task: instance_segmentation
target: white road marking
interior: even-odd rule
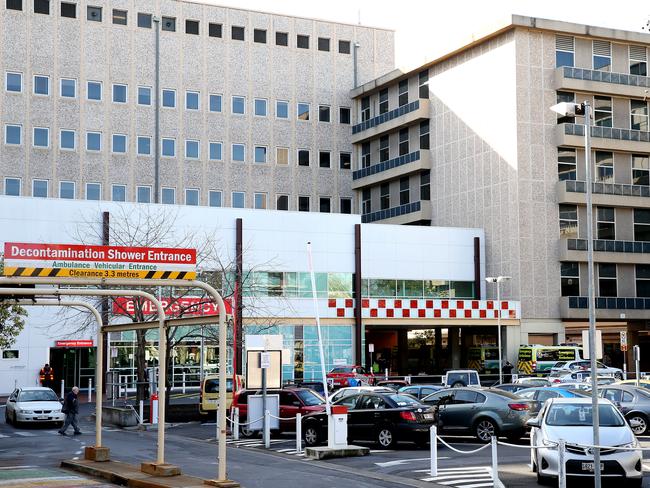
[[[380,467],[387,467],[396,466],[404,464],[411,462],[425,461],[430,460],[430,456],[426,458],[420,458],[402,459],[391,461],[383,462],[379,462],[373,463],[376,465]]]
[[[4,434],[0,434],[0,438],[7,438],[11,436],[9,436]]]
[[[34,468],[37,466],[26,465],[22,465],[20,466],[16,466],[0,467],[0,470],[21,469],[25,469]]]
[[[20,436],[27,437],[31,437],[35,436],[35,434],[30,432],[18,431],[14,433]]]

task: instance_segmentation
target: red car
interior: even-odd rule
[[[375,378],[373,373],[366,370],[361,366],[355,365],[353,366],[338,366],[334,368],[327,374],[327,378],[334,388],[364,385],[375,385]]]
[[[293,418],[292,420],[280,420],[280,428],[279,432],[295,432],[295,417],[298,412],[303,416],[309,413],[320,412],[325,410],[325,400],[319,394],[308,388],[301,388],[292,387],[280,389],[267,389],[267,395],[279,395],[280,404],[279,413],[279,417],[284,419]],[[240,423],[244,423],[248,422],[247,409],[249,395],[262,395],[262,390],[251,390],[243,389],[234,394],[232,404],[232,408],[238,407],[239,411],[239,419]],[[246,425],[240,428],[240,434],[244,437],[251,437],[256,434],[256,431],[251,431]]]

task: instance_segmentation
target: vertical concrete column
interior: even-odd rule
[[[408,371],[408,330],[398,330],[398,355],[397,362],[399,370],[398,373],[400,375],[405,375],[409,374]]]
[[[448,330],[448,347],[450,359],[450,367],[454,369],[460,368],[460,353],[459,338],[460,328],[456,327],[450,327]]]
[[[504,346],[504,364],[506,359],[512,363],[515,367],[517,366],[518,352],[521,342],[521,327],[518,325],[505,325],[502,321],[502,338]]]
[[[442,329],[439,327],[435,329],[434,334],[435,341],[434,346],[434,352],[435,368],[437,373],[442,373],[442,367],[441,363],[442,355]]]

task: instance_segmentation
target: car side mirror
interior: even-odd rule
[[[540,428],[541,426],[540,420],[537,418],[530,418],[526,423],[527,426],[529,427],[533,427]]]

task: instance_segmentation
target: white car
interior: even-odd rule
[[[591,370],[591,364],[590,360],[574,360],[576,361],[557,362],[551,369],[551,376],[561,376],[583,370]],[[607,366],[597,360],[597,374],[602,375],[613,376],[619,380],[623,378],[623,372],[621,369]]]
[[[561,439],[566,441],[565,458],[567,476],[594,477],[594,458],[592,450],[588,446],[593,444],[592,409],[591,398],[551,398],[545,403],[537,417],[529,420],[526,424],[531,427],[531,445],[537,447],[531,455],[533,471],[537,472],[538,482],[543,484],[549,477],[558,477],[558,455],[557,444]],[[599,398],[600,446],[612,446],[601,450],[601,473],[604,478],[623,477],[630,486],[642,486],[642,451],[634,449],[640,446],[627,422],[617,408],[608,400]],[[627,450],[616,449],[624,447],[633,449]]]
[[[520,377],[513,381],[514,384],[519,384],[526,385],[531,387],[542,386],[548,386],[551,384],[547,378],[539,377]]]
[[[373,386],[363,385],[365,386],[348,387],[344,387],[339,389],[328,398],[331,404],[341,399],[351,395],[364,392],[387,393],[395,393],[395,390],[391,389],[387,387],[377,386]]]
[[[54,422],[62,425],[65,419],[65,414],[61,413],[62,405],[57,395],[51,388],[39,387],[24,387],[15,389],[6,401],[5,418],[6,423],[12,423],[16,426],[24,422]]]
[[[579,383],[577,382],[591,383],[591,371],[582,371],[582,370],[564,375],[551,377],[550,381],[552,386],[568,383]],[[617,379],[613,376],[604,376],[598,375],[596,379],[598,385],[605,385],[615,383]]]

